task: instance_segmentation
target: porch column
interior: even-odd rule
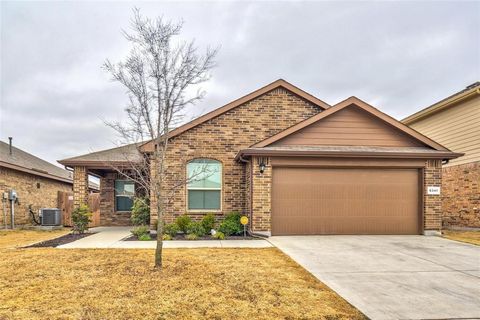
[[[271,195],[272,173],[272,168],[269,164],[270,160],[268,157],[252,157],[251,161],[252,179],[251,183],[252,193],[252,203],[251,207],[252,217],[252,222],[251,226],[253,232],[262,233],[266,235],[271,235]],[[261,171],[261,165],[265,165],[264,166]]]
[[[88,203],[88,175],[86,167],[82,166],[74,166],[73,182],[74,202],[74,209],[82,204]]]

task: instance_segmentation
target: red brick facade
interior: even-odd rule
[[[197,158],[210,158],[221,162],[223,167],[222,211],[214,212],[219,218],[225,214],[234,211],[247,213],[247,194],[245,164],[237,162],[234,159],[239,150],[246,148],[320,112],[322,109],[306,101],[282,88],[278,88],[233,109],[183,133],[171,140],[167,160],[167,188],[174,189],[175,182],[181,179],[185,179],[187,162]],[[171,223],[177,216],[187,212],[186,200],[187,187],[183,185],[176,189],[171,203],[166,206],[165,220]],[[210,211],[203,212],[188,212],[192,216],[197,218]],[[156,219],[156,215],[154,203],[152,203],[152,224]]]
[[[442,206],[441,195],[427,195],[427,186],[441,187],[442,175],[442,167],[441,160],[429,160],[426,162],[426,166],[424,170],[424,206],[423,211],[424,217],[424,230],[427,231],[435,230],[436,231],[441,230],[442,224]]]
[[[443,202],[442,206],[443,216],[443,226],[447,228],[450,227],[480,227],[480,162],[476,162],[443,168],[443,178],[442,182],[443,196]]]

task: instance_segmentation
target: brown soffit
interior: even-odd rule
[[[480,82],[479,82],[467,87],[467,89],[459,92],[436,103],[409,116],[400,121],[406,125],[410,125],[416,122],[434,114],[453,106],[459,103],[474,97],[480,94]]]
[[[314,116],[305,120],[258,143],[251,146],[252,147],[264,147],[273,143],[318,121],[347,107],[354,105],[377,117],[393,127],[418,140],[428,146],[436,150],[451,152],[448,149],[425,136],[398,121],[356,97],[353,96],[345,100]]]
[[[313,150],[281,150],[263,149],[259,148],[257,149],[246,149],[241,151],[236,155],[235,160],[240,161],[243,157],[254,156],[271,156],[320,157],[361,158],[377,158],[426,159],[453,159],[465,155],[462,153],[456,153],[448,151],[442,152],[375,152],[353,151],[335,151]]]
[[[280,87],[282,87],[303,99],[308,101],[318,106],[324,110],[330,108],[330,105],[284,80],[283,79],[279,79],[259,89],[248,94],[225,105],[212,111],[189,122],[171,131],[168,138],[172,138],[211,119],[212,119],[230,110],[248,102],[260,96]],[[145,152],[153,152],[153,141],[148,141],[139,148]]]
[[[73,178],[72,180],[57,176],[51,174],[38,171],[33,169],[29,169],[24,167],[18,166],[8,163],[0,161],[0,167],[4,167],[10,169],[26,173],[33,175],[42,177],[62,182],[64,182],[69,184],[73,184]]]
[[[135,162],[121,161],[106,161],[84,160],[86,161],[78,160],[59,160],[58,162],[63,165],[67,167],[83,166],[91,168],[100,169],[110,169],[114,170],[115,167],[131,167],[132,164],[135,164]]]

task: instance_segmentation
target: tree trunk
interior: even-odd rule
[[[157,215],[157,243],[155,253],[155,268],[161,269],[162,267],[162,261],[163,239],[163,207],[162,203],[163,199],[157,195],[156,199]],[[157,194],[159,193],[161,192],[157,192]]]

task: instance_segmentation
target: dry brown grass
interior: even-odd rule
[[[480,231],[466,231],[448,230],[444,230],[443,232],[443,236],[448,239],[453,240],[464,242],[476,245],[480,245]]]
[[[163,271],[156,271],[152,268],[153,250],[93,249],[86,250],[75,249],[31,248],[27,249],[0,249],[0,319],[364,319],[363,315],[335,293],[278,250],[273,248],[263,249],[167,249],[164,253],[165,265]]]
[[[61,236],[70,232],[67,228],[62,230],[46,231],[24,230],[0,230],[0,249],[20,247],[29,245],[34,243],[51,239]]]

